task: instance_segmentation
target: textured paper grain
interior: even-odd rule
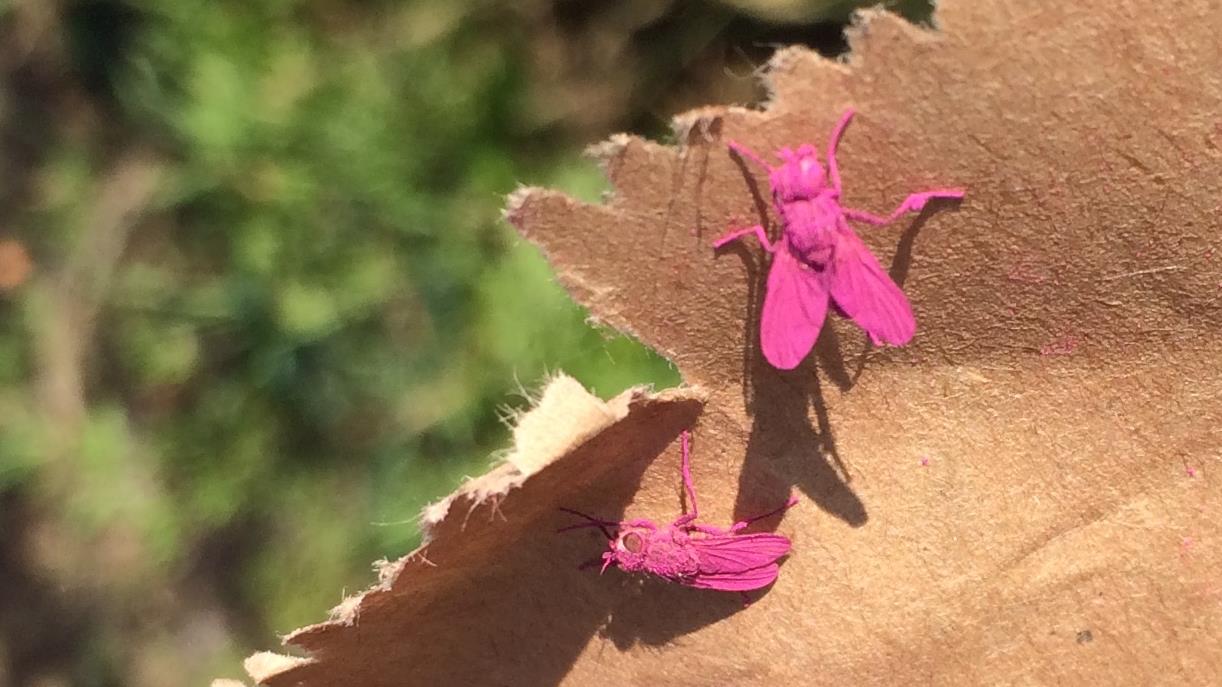
[[[767,77],[774,97],[765,111],[710,107],[680,119],[676,149],[622,136],[598,148],[617,192],[608,206],[589,206],[540,189],[515,194],[509,219],[550,258],[561,280],[595,317],[640,337],[676,362],[685,380],[709,392],[694,445],[694,472],[704,518],[721,524],[779,502],[793,488],[803,499],[778,525],[796,544],[777,584],[749,609],[728,596],[573,570],[603,547],[598,533],[564,539],[550,534],[554,505],[665,520],[679,509],[675,445],[650,463],[695,412],[626,416],[528,480],[499,503],[509,526],[476,510],[464,531],[441,529],[435,568],[408,562],[389,590],[358,606],[359,616],[298,632],[289,641],[310,652],[314,662],[263,679],[270,685],[631,685],[923,684],[1205,685],[1222,683],[1222,201],[1222,5],[1216,2],[943,0],[937,14],[940,33],[923,32],[887,14],[869,14],[852,34],[852,60],[838,65],[796,48],[778,54]],[[850,104],[859,111],[840,148],[846,205],[888,211],[908,192],[934,186],[965,186],[966,202],[862,235],[909,292],[921,328],[907,349],[870,350],[852,323],[833,317],[806,365],[782,374],[761,361],[756,334],[765,262],[751,240],[717,255],[708,246],[731,223],[769,219],[765,179],[727,154],[722,140],[732,137],[760,151],[806,142],[822,145],[835,119]]]

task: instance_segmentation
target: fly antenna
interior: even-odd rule
[[[557,533],[585,527],[589,527],[594,526],[598,527],[609,541],[616,538],[607,527],[618,527],[618,523],[613,522],[594,517],[576,510],[563,507],[560,507],[559,510],[585,519],[587,522],[571,525],[558,529]]]

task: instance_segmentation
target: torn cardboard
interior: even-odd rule
[[[675,361],[685,380],[709,392],[692,455],[703,520],[724,524],[797,492],[805,498],[778,525],[796,544],[777,584],[748,609],[731,596],[572,570],[603,547],[599,536],[554,537],[553,506],[666,520],[678,507],[676,434],[695,416],[695,402],[639,398],[626,415],[540,470],[497,503],[503,519],[457,495],[424,555],[406,559],[342,619],[296,632],[287,641],[309,653],[308,663],[256,677],[269,685],[542,685],[1005,684],[1210,685],[1222,680],[1222,342],[1222,174],[1221,4],[1208,0],[1181,3],[943,0],[933,34],[882,13],[868,13],[851,33],[851,60],[836,64],[799,48],[778,52],[766,77],[773,96],[766,109],[707,108],[678,119],[677,148],[620,135],[597,149],[616,190],[608,205],[592,206],[537,188],[515,194],[508,218],[551,259],[562,282],[599,319],[640,338]],[[723,142],[732,137],[761,152],[809,141],[821,147],[838,116],[850,104],[859,111],[839,150],[847,206],[888,211],[908,192],[934,186],[965,186],[967,201],[861,234],[909,293],[921,328],[906,349],[872,350],[852,323],[831,317],[811,357],[792,373],[772,370],[759,355],[757,331],[765,262],[749,241],[716,255],[709,244],[731,224],[773,222],[764,178],[728,155]]]
[[[519,418],[514,431],[515,445],[502,464],[426,510],[421,523],[426,542],[409,556],[380,566],[380,584],[336,607],[329,621],[293,632],[285,642],[308,650],[308,659],[261,652],[247,660],[246,669],[257,682],[268,685],[341,684],[351,679],[362,684],[479,684],[488,679],[498,684],[531,684],[545,675],[553,682],[562,678],[568,665],[626,592],[625,583],[598,588],[576,566],[605,549],[605,542],[592,544],[586,532],[561,537],[554,530],[573,521],[559,506],[579,506],[615,519],[623,515],[639,488],[644,471],[698,417],[704,395],[695,388],[674,389],[657,394],[634,388],[604,403],[567,376],[558,376],[547,386],[534,409]],[[516,659],[499,661],[490,673],[488,663],[465,658],[473,637]],[[404,641],[429,626],[429,641]],[[540,593],[522,597],[511,591],[523,585]],[[377,667],[368,674],[361,666]]]

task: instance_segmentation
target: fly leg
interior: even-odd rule
[[[762,225],[757,225],[750,227],[731,231],[714,242],[712,247],[716,250],[747,235],[754,234],[764,249],[770,253],[775,252],[776,248],[775,244],[769,241],[768,237]]]
[[[785,511],[798,503],[797,497],[791,497],[784,505],[767,513],[753,517],[743,521],[736,523],[731,527],[730,531],[731,535],[744,529],[753,523],[760,520],[766,519]]]
[[[955,200],[962,199],[965,194],[963,189],[953,188],[951,189],[940,189],[910,194],[894,211],[885,217],[879,216],[866,211],[849,208],[843,208],[843,213],[847,218],[875,225],[884,225],[890,223],[907,212],[917,212],[923,209],[930,200],[938,199]]]
[[[847,126],[856,112],[850,107],[844,113],[833,130],[829,138],[827,154],[829,179],[833,187],[838,194],[842,191],[841,183],[836,156],[836,151],[840,140]]]
[[[698,515],[698,509],[694,487],[690,469],[690,431],[684,430],[681,435],[681,473],[683,483],[692,512],[682,515],[676,519],[672,526],[677,527],[683,527],[695,521]]]

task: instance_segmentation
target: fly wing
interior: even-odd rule
[[[789,539],[781,535],[765,533],[738,535],[717,535],[700,538],[693,537],[690,542],[696,553],[698,560],[697,572],[686,584],[694,587],[733,591],[746,591],[760,588],[772,583],[776,579],[779,569],[776,561],[790,551],[791,543]]]
[[[747,534],[701,537],[694,537],[689,541],[696,551],[699,562],[698,573],[711,575],[743,572],[771,564],[789,552],[792,543],[786,536],[770,533]]]
[[[774,253],[767,281],[766,292],[761,318],[761,345],[763,353],[768,362],[778,369],[793,369],[804,359],[814,345],[825,318],[828,302],[828,293],[823,275],[806,266],[793,256],[782,241]]]
[[[915,333],[916,322],[906,297],[862,241],[848,226],[843,225],[829,268],[829,280],[831,297],[843,312],[865,330],[875,344],[905,345]]]
[[[686,584],[693,587],[726,591],[750,591],[770,585],[777,577],[780,569],[775,562],[761,567],[735,573],[720,574],[698,575]]]

